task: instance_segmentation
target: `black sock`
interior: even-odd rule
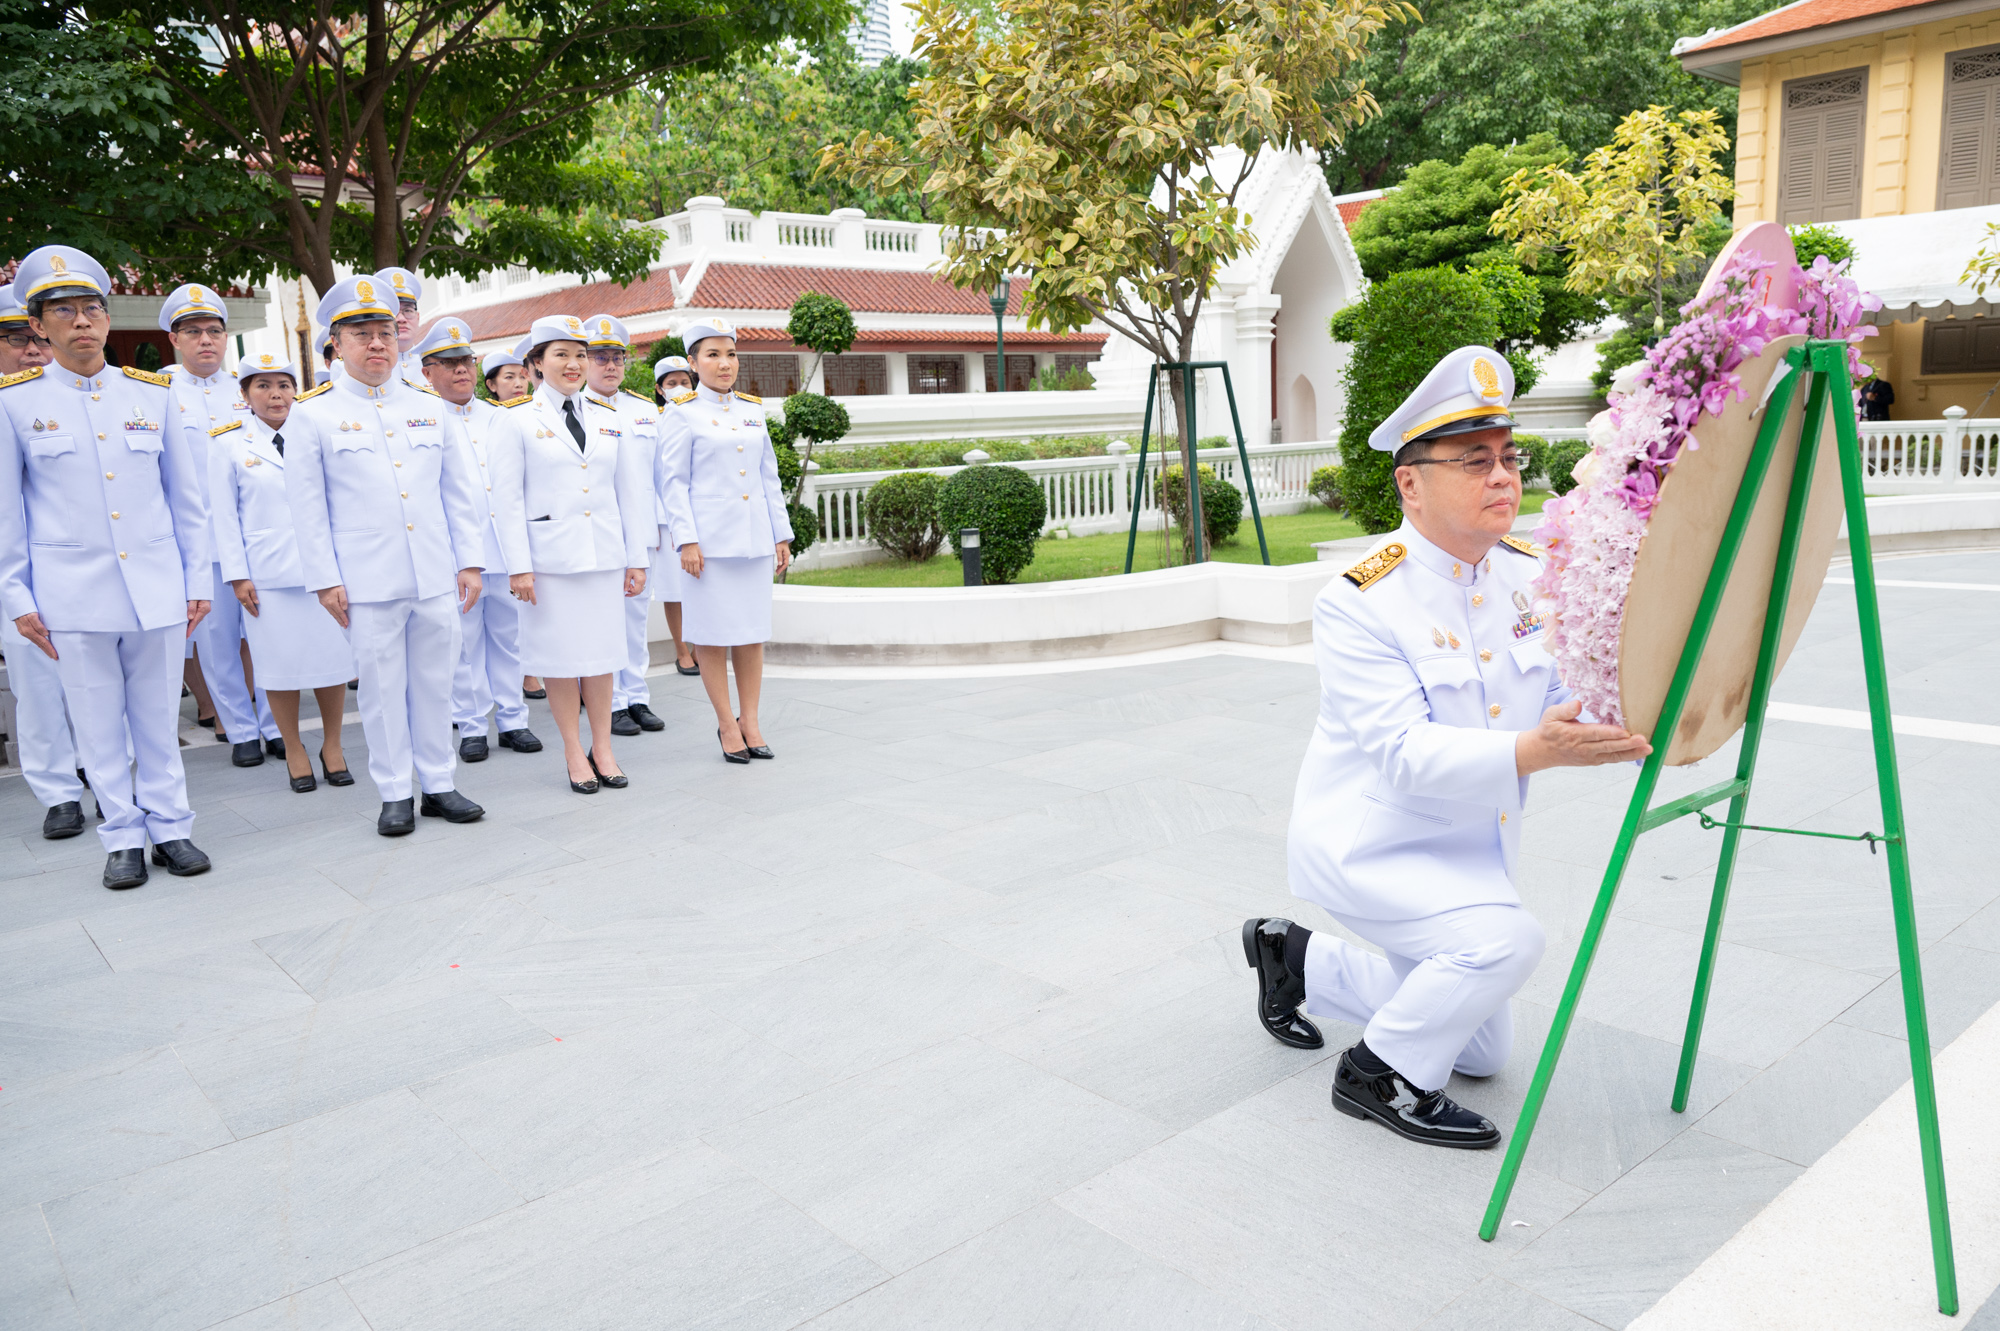
[[[1293,975],[1303,976],[1307,947],[1311,934],[1310,930],[1292,923],[1287,930],[1284,943],[1284,961],[1287,968]]]
[[[1392,1072],[1393,1068],[1372,1051],[1364,1040],[1359,1042],[1348,1051],[1347,1057],[1358,1072],[1369,1079],[1385,1076]]]

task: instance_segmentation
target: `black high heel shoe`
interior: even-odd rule
[[[318,782],[309,767],[308,773],[302,775],[289,777],[290,789],[295,793],[308,793],[317,789]]]
[[[593,776],[593,778],[582,782],[570,778],[569,782],[572,792],[582,794],[593,794],[598,792],[600,788],[600,781]],[[591,765],[593,773],[596,771],[594,761]]]
[[[629,779],[625,774],[607,775],[602,773],[595,762],[594,751],[587,754],[587,761],[596,777],[597,782],[603,786],[614,789],[622,789],[629,786]]]
[[[744,751],[752,758],[767,760],[775,758],[772,751],[767,745],[749,745],[746,738],[746,746]],[[737,718],[740,731],[742,725],[741,718]]]
[[[747,750],[731,752],[722,741],[722,732],[718,726],[717,733],[719,744],[722,744],[723,755],[728,763],[749,765],[751,759],[751,753]]]
[[[338,770],[333,770],[327,767],[323,749],[319,755],[320,764],[327,784],[338,787],[350,786],[354,784],[354,780],[349,770],[345,767]]]

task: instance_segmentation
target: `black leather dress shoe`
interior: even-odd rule
[[[1350,1050],[1339,1058],[1332,1087],[1332,1103],[1337,1110],[1356,1118],[1373,1119],[1396,1133],[1416,1142],[1458,1149],[1490,1149],[1502,1139],[1497,1127],[1485,1117],[1458,1105],[1440,1090],[1427,1092],[1417,1089],[1393,1069],[1381,1077],[1368,1078],[1353,1065]]]
[[[544,700],[547,696],[546,689],[541,689],[529,690],[523,689],[523,698],[531,700]]]
[[[282,760],[286,757],[286,751],[283,739],[279,738],[268,738],[263,741],[264,750],[267,756]]]
[[[402,836],[413,832],[415,824],[414,801],[411,797],[398,800],[385,801],[378,817],[377,832],[383,836]]]
[[[632,720],[636,722],[641,730],[648,732],[662,731],[665,727],[665,722],[654,713],[646,703],[634,703],[627,710]]]
[[[1303,977],[1293,972],[1285,962],[1285,939],[1292,922],[1279,918],[1258,918],[1246,920],[1241,934],[1248,963],[1259,977],[1258,1014],[1264,1029],[1280,1042],[1301,1049],[1322,1049],[1325,1040],[1317,1027],[1297,1010],[1306,997]]]
[[[683,665],[676,661],[675,666],[677,673],[683,676],[699,676],[700,670],[698,663],[687,665]]]
[[[484,809],[454,790],[434,793],[427,792],[422,795],[420,813],[427,817],[440,817],[452,823],[470,823],[483,817]]]
[[[263,747],[259,740],[253,740],[232,744],[232,762],[234,766],[245,768],[261,765],[265,759]]]
[[[641,733],[641,726],[632,716],[629,709],[617,709],[612,714],[610,728],[613,735],[625,737],[635,736]]]
[[[531,753],[540,752],[543,748],[542,742],[527,728],[498,732],[496,739],[501,746],[522,753]]]
[[[109,889],[120,890],[137,887],[148,881],[149,874],[143,849],[135,848],[110,852],[102,878],[103,886]]]
[[[156,844],[152,849],[151,860],[154,865],[166,867],[171,876],[192,876],[207,872],[212,867],[209,858],[188,839],[182,838]]]
[[[84,830],[85,822],[79,801],[69,801],[51,807],[46,811],[41,833],[45,839],[54,840],[66,839],[78,835]]]
[[[459,757],[468,762],[483,762],[489,757],[489,746],[485,735],[463,737],[459,744]]]

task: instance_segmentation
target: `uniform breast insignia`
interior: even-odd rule
[[[1407,549],[1400,543],[1391,543],[1346,571],[1342,575],[1359,589],[1365,590],[1392,571],[1407,555]]]
[[[412,429],[423,428],[435,428],[438,424],[438,418],[412,418],[406,420],[406,428]]]
[[[734,394],[738,399],[743,401],[756,404],[761,405],[762,401],[761,397],[739,391]]]
[[[208,433],[213,437],[222,435],[243,428],[244,423],[238,420],[211,429]]]
[[[764,424],[763,420],[760,416],[759,418],[744,418],[743,425],[748,428],[761,428]]]
[[[171,380],[165,375],[148,371],[129,366],[121,367],[123,374],[127,377],[161,387],[169,387]]]
[[[697,395],[694,391],[690,390],[676,395],[669,400],[676,405],[683,405],[696,399]]]
[[[0,376],[0,389],[31,381],[41,375],[45,366],[36,366],[31,368],[2,376]]]
[[[1434,626],[1431,631],[1431,637],[1435,647],[1442,648],[1446,646],[1446,639],[1442,630]]]
[[[500,406],[506,408],[514,408],[533,401],[533,394],[531,393],[499,402]]]
[[[332,389],[333,385],[330,381],[297,396],[294,402],[302,402],[328,392]]]
[[[1511,535],[1500,537],[1500,543],[1523,554],[1536,558],[1542,557],[1544,552],[1530,542]]]
[[[1446,637],[1449,646],[1454,650],[1461,648],[1462,644],[1455,634],[1448,631]]]
[[[253,454],[245,456],[244,467],[252,467],[262,465],[262,459]]]
[[[598,427],[598,434],[615,438],[622,438],[622,431],[605,427]]]
[[[1534,611],[1526,594],[1518,590],[1513,593],[1512,600],[1518,612],[1517,622],[1512,631],[1516,639],[1526,638],[1541,631],[1544,626],[1544,617]]]

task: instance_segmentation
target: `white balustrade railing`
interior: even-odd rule
[[[1180,454],[1149,449],[1144,478],[1139,477],[1136,451],[1122,451],[1105,456],[981,464],[1013,466],[1034,478],[1043,490],[1047,509],[1044,532],[1062,528],[1077,535],[1128,529],[1136,501],[1142,529],[1155,530],[1163,523],[1156,490],[1161,470],[1178,462]],[[802,562],[810,567],[858,562],[881,555],[867,529],[866,496],[873,486],[900,471],[826,472],[813,468],[801,498],[820,517],[820,536]],[[1250,468],[1260,511],[1266,515],[1298,512],[1310,502],[1308,487],[1314,469],[1338,462],[1338,447],[1332,440],[1250,447]],[[1213,468],[1218,477],[1242,490],[1241,460],[1235,447],[1199,449],[1198,461]],[[941,476],[955,475],[962,467],[929,469]]]

